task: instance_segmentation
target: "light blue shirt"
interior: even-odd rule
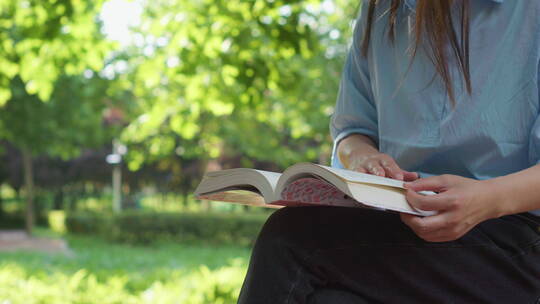
[[[331,133],[334,139],[332,166],[342,167],[336,154],[336,147],[340,140],[353,133],[365,134],[375,141],[380,151],[393,157],[402,169],[419,172],[421,176],[445,174],[452,174],[478,179],[487,179],[512,173],[536,165],[540,160],[539,78],[540,68],[540,1],[471,0],[470,67],[472,83],[472,96],[468,95],[455,64],[450,62],[457,104],[452,107],[443,84],[431,62],[421,48],[407,73],[410,62],[409,50],[414,40],[411,27],[414,22],[414,12],[415,0],[408,0],[400,9],[396,26],[396,39],[393,46],[387,37],[388,15],[383,13],[388,9],[390,0],[382,0],[376,9],[371,42],[367,58],[361,56],[361,46],[366,20],[367,9],[363,9],[355,26],[354,37],[342,77],[338,99],[330,125]]]

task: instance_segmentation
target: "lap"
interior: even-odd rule
[[[360,245],[387,246],[443,247],[500,246],[511,254],[517,254],[535,242],[540,242],[540,232],[534,230],[535,223],[528,225],[521,215],[517,216],[511,216],[490,220],[482,223],[458,240],[451,242],[433,243],[422,240],[407,226],[402,222],[398,214],[367,209],[338,207],[287,207],[276,211],[269,219],[265,226],[265,230],[269,230],[279,238],[289,239],[295,243],[307,246],[314,246],[320,249],[329,247],[344,246],[348,244]],[[540,220],[536,219],[536,226],[540,226]],[[533,222],[535,219],[527,219]]]
[[[392,299],[422,299],[426,301],[441,301],[446,302],[472,300],[479,302],[497,298],[503,303],[508,300],[520,300],[540,297],[540,235],[528,221],[516,215],[484,222],[456,241],[439,243],[430,243],[419,238],[402,222],[397,214],[371,210],[333,207],[281,208],[268,219],[258,242],[270,250],[288,250],[294,253],[306,272],[319,277],[317,284],[349,289],[375,302],[380,301],[392,302]]]

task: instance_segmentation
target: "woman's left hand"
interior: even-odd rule
[[[405,184],[407,201],[415,208],[428,211],[437,211],[436,215],[425,217],[416,216],[402,213],[401,218],[420,238],[432,242],[439,242],[452,241],[461,237],[478,224],[489,219],[502,216],[501,201],[488,181],[483,181],[452,175],[443,175],[423,178]],[[434,195],[421,195],[416,192],[425,190],[439,192]]]

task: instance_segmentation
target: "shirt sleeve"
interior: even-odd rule
[[[367,9],[362,9],[361,13],[356,23],[353,38],[353,42],[350,48],[341,78],[339,91],[335,109],[330,122],[330,130],[333,140],[333,146],[331,164],[333,167],[344,168],[336,154],[337,150],[337,146],[342,139],[354,133],[358,133],[368,136],[378,145],[378,123],[376,106],[374,102],[373,97],[368,69],[367,60],[361,53],[361,47],[362,39],[365,27]]]

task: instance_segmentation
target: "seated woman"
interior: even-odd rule
[[[487,0],[371,0],[361,13],[355,27],[354,38],[343,73],[338,101],[330,124],[335,143],[332,165],[372,174],[406,180],[408,202],[419,209],[438,211],[435,216],[421,217],[370,210],[334,207],[312,207],[284,208],[274,213],[263,227],[253,251],[247,275],[240,296],[240,303],[540,303],[540,217],[533,211],[540,208],[540,81],[540,1]],[[424,196],[417,193],[422,190],[436,191],[436,195]]]

